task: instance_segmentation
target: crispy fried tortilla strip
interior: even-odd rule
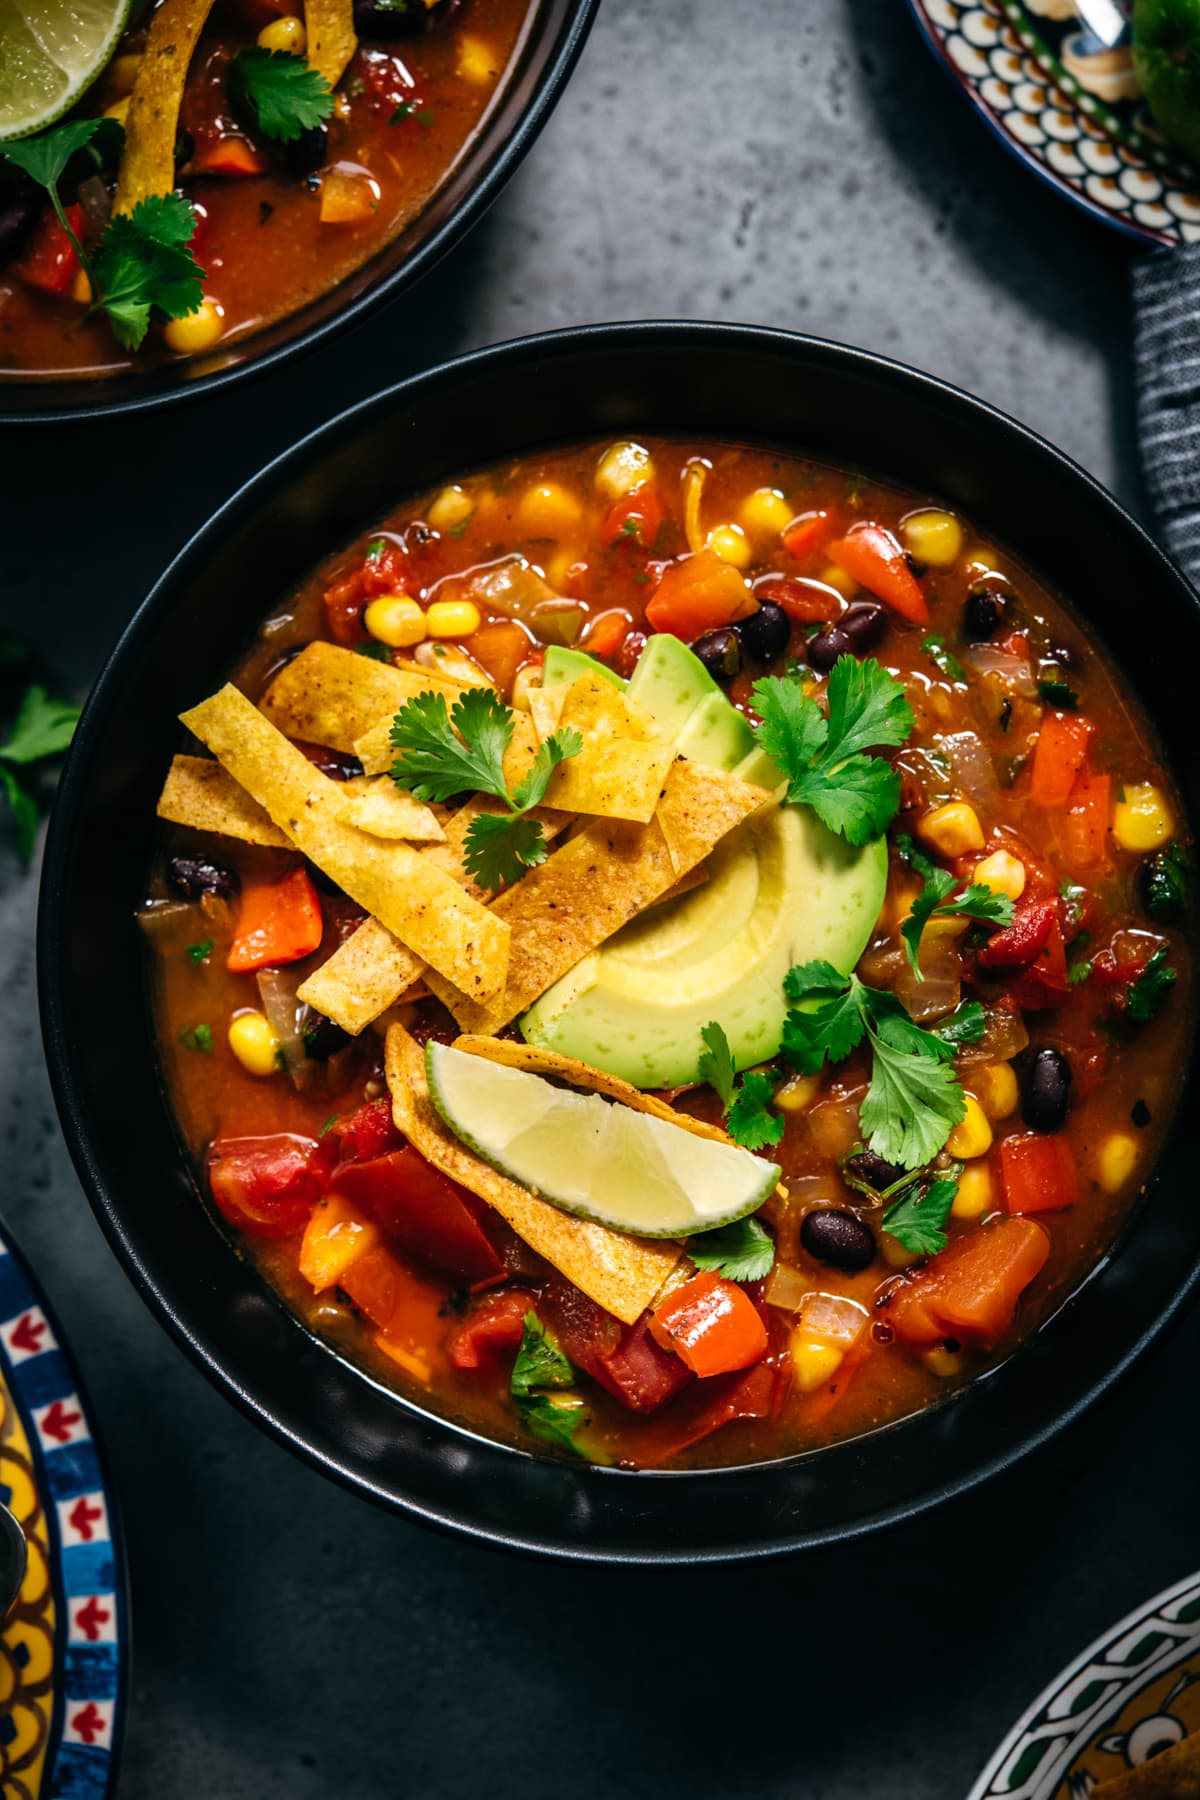
[[[400,1025],[390,1026],[386,1044],[386,1069],[396,1126],[431,1164],[491,1205],[521,1238],[595,1302],[624,1323],[632,1325],[651,1304],[683,1255],[680,1245],[648,1242],[569,1215],[514,1183],[474,1155],[446,1128],[429,1099],[423,1050]]]
[[[1194,1733],[1153,1756],[1149,1761],[1099,1784],[1094,1791],[1094,1800],[1195,1800],[1200,1791],[1200,1733]]]
[[[420,957],[453,982],[465,976],[470,990],[482,999],[496,994],[504,985],[510,934],[509,926],[465,892],[451,876],[410,845],[373,839],[343,819],[344,795],[231,683],[181,718],[311,861]]]
[[[649,715],[599,675],[586,674],[564,688],[536,691],[531,697],[531,713],[543,738],[553,730],[575,728],[584,740],[581,752],[557,766],[547,789],[547,803],[568,811],[646,822],[652,817],[676,751],[659,736]]]
[[[291,849],[291,840],[273,824],[265,810],[227,773],[220,763],[207,758],[178,755],[173,760],[158,801],[157,814],[162,819],[198,830],[216,833],[256,845]]]
[[[116,213],[128,213],[147,196],[171,194],[175,185],[175,148],[184,90],[193,52],[212,8],[213,0],[164,0],[151,17],[145,49],[130,92],[114,207]]]
[[[444,678],[427,678],[424,673],[402,670],[324,641],[312,641],[276,675],[260,701],[261,711],[284,735],[353,753],[355,742],[379,723],[386,739],[393,714],[408,700],[423,692],[450,692]],[[465,690],[456,686],[455,695]]]
[[[453,984],[431,970],[426,979],[465,1032],[494,1036],[580,960],[648,906],[658,900],[731,829],[770,800],[768,793],[727,774],[679,758],[671,768],[657,812],[647,825],[607,820],[593,822],[496,900],[490,910],[510,924],[512,932],[508,978],[503,996],[482,1004],[455,992]]]
[[[538,1046],[514,1040],[464,1035],[456,1039],[453,1048],[505,1066],[559,1080],[571,1086],[592,1092],[663,1120],[699,1136],[725,1143],[733,1141],[722,1128],[680,1112],[652,1094],[645,1093],[619,1078],[584,1062]]]
[[[335,88],[357,47],[357,39],[354,29],[352,0],[305,0],[304,10],[307,41],[307,60],[325,79],[331,88]]]
[[[376,837],[434,844],[444,840],[445,832],[433,810],[396,785],[388,776],[366,779],[354,779],[341,785],[344,801],[344,817],[360,829]]]

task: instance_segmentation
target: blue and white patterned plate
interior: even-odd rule
[[[27,1268],[0,1227],[0,1496],[22,1523],[29,1547],[28,1569],[18,1600],[0,1631],[0,1793],[4,1800],[106,1800],[114,1788],[126,1693],[129,1637],[125,1566],[115,1506],[103,1470],[86,1402],[60,1332]]]
[[[1083,24],[1074,0],[909,0],[913,13],[945,67],[1002,141],[1032,170],[1093,215],[1146,242],[1176,244],[1200,239],[1200,171],[1164,143],[1137,88],[1127,25],[1116,45],[1107,46]]]
[[[1012,1729],[969,1794],[968,1800],[1088,1800],[1098,1785],[1145,1761],[1200,1729],[1200,1571],[1157,1596],[1113,1626],[1050,1684]]]

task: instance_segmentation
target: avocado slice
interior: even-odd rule
[[[731,771],[755,749],[755,743],[749,723],[719,690],[700,701],[674,739],[675,747],[681,754],[702,765]]]
[[[595,657],[577,650],[551,644],[546,650],[543,667],[542,686],[546,688],[570,684],[585,675],[598,675],[620,690],[628,685],[622,677]]]
[[[745,1068],[778,1052],[787,1005],[782,979],[792,964],[822,957],[849,974],[868,942],[886,891],[888,860],[884,838],[856,850],[828,831],[808,808],[775,806],[750,818],[716,848],[709,860],[711,875],[705,884],[638,917],[546,991],[520,1021],[526,1040],[591,1063],[643,1088],[674,1087],[697,1079],[703,1025],[715,1018],[726,1030],[736,1067]]]
[[[629,697],[643,706],[654,718],[665,737],[674,742],[700,704],[715,697],[732,712],[733,708],[699,659],[682,641],[668,633],[659,633],[650,637],[639,659],[628,686]]]

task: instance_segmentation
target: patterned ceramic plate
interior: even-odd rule
[[[1198,1572],[1130,1614],[1092,1645],[1044,1691],[1010,1733],[967,1798],[973,1800],[1087,1800],[1098,1784],[1144,1762],[1200,1728],[1200,1576]]]
[[[84,1400],[56,1324],[11,1243],[0,1230],[0,1496],[25,1528],[29,1566],[17,1603],[0,1633],[0,1793],[4,1800],[105,1800],[114,1786],[126,1687],[128,1632],[125,1571],[119,1531]]]
[[[1041,176],[1093,214],[1143,240],[1173,244],[1200,239],[1200,171],[1166,146],[1137,90],[1127,24],[1111,48],[1084,25],[1078,0],[909,0],[918,21],[950,73],[1008,147]],[[1101,0],[1118,25],[1128,0]]]

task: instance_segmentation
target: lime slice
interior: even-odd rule
[[[425,1051],[429,1086],[434,1105],[449,1128],[480,1157],[524,1187],[566,1211],[620,1230],[648,1237],[678,1238],[733,1222],[757,1210],[773,1191],[780,1177],[780,1167],[737,1146],[698,1136],[666,1121],[600,1097],[555,1086],[541,1076],[431,1042]]]
[[[131,0],[0,0],[0,142],[25,137],[52,123],[69,110],[98,77],[110,59],[126,26]]]

